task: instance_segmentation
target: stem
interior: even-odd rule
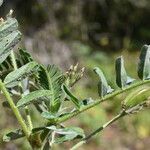
[[[25,110],[27,117],[28,125],[31,132],[33,128],[32,120],[31,119],[29,110],[27,106],[26,105]]]
[[[120,89],[112,93],[105,96],[105,97],[98,100],[97,100],[91,104],[88,105],[83,107],[78,111],[76,111],[63,117],[58,118],[57,123],[61,123],[66,121],[72,118],[85,111],[91,108],[96,106],[101,103],[109,99],[113,98],[113,97],[122,93],[130,90],[142,85],[150,83],[150,80],[143,80],[145,81],[138,82],[126,87],[127,88],[121,89]]]
[[[25,112],[27,117],[28,125],[31,132],[33,128],[33,127],[31,118],[28,107],[26,105],[25,110]],[[15,55],[13,51],[11,51],[11,60],[15,71],[16,70],[18,69],[16,61]],[[22,88],[22,84],[20,82],[19,86]]]
[[[86,141],[82,141],[73,146],[70,150],[75,150],[82,146],[82,145],[86,143]]]
[[[126,115],[126,113],[124,111],[122,112],[113,118],[109,121],[107,122],[102,126],[97,129],[89,135],[82,140],[87,141],[88,140],[99,132],[106,128],[106,127],[110,125],[114,122],[121,118],[122,117]]]
[[[18,66],[17,68],[17,65],[14,53],[15,52],[11,51],[11,60],[15,71],[16,69],[17,71]]]
[[[19,123],[22,128],[23,131],[27,138],[28,139],[30,135],[30,132],[29,132],[25,123],[18,109],[15,105],[12,98],[11,97],[4,84],[0,79],[0,88],[5,96],[11,108],[17,119]]]
[[[118,120],[126,115],[127,115],[127,113],[123,111],[122,112],[113,118],[109,121],[104,124],[104,125],[100,127],[90,134],[84,138],[78,143],[69,150],[76,150],[77,149],[84,144],[91,138],[96,135],[96,134],[100,132],[110,125],[114,122]]]

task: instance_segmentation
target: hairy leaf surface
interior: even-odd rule
[[[16,86],[18,83],[20,81],[28,76],[29,76],[35,72],[37,71],[38,67],[38,63],[34,62],[30,62],[25,65],[14,71],[13,71],[7,75],[5,79],[4,78],[4,82],[6,86],[7,88],[8,86],[8,88]]]
[[[45,89],[50,90],[52,95],[51,96],[48,108],[49,108],[50,111],[54,113],[58,111],[60,107],[61,103],[62,90],[61,88],[62,84],[64,81],[64,77],[61,71],[54,65],[49,65],[48,67],[42,66],[41,67],[39,73],[39,84],[41,88]]]

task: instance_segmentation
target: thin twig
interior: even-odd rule
[[[123,111],[109,121],[105,123],[105,124],[94,131],[90,134],[84,138],[78,143],[71,148],[70,150],[76,150],[77,149],[84,144],[88,142],[87,141],[97,134],[98,133],[100,132],[113,123],[126,115],[128,114],[124,111]]]

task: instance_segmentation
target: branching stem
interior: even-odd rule
[[[25,112],[27,117],[28,125],[31,132],[33,127],[31,118],[29,110],[27,106],[25,108]],[[13,51],[11,51],[11,60],[15,71],[16,69],[17,71],[18,67],[16,61],[15,55]],[[21,88],[22,86],[21,82],[20,84],[19,84]]]
[[[30,133],[21,115],[18,109],[15,105],[12,98],[11,97],[4,84],[0,79],[0,88],[2,91],[8,102],[10,106],[18,121],[18,122],[22,128],[23,131],[27,138],[28,139],[30,135]]]
[[[122,117],[126,115],[126,113],[124,112],[122,112],[116,116],[109,121],[105,123],[105,124],[97,129],[82,140],[86,141],[89,140],[89,139],[104,129],[108,126],[112,124],[112,123],[116,121]]]
[[[122,89],[120,89],[112,93],[105,96],[105,97],[98,100],[97,100],[91,104],[88,105],[82,108],[78,111],[76,111],[63,117],[60,117],[57,122],[57,123],[61,123],[66,121],[74,117],[87,110],[94,107],[103,102],[114,97],[115,96],[130,90],[142,85],[144,85],[150,83],[150,80],[143,80],[145,81],[141,81],[128,86],[126,88]]]
[[[127,115],[127,113],[123,111],[109,121],[105,123],[105,124],[94,131],[90,134],[84,138],[78,143],[69,150],[76,150],[77,149],[84,144],[90,139],[98,133],[100,132],[110,125],[114,122],[118,120],[126,115]]]

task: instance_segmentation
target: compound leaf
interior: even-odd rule
[[[51,100],[48,107],[51,112],[54,113],[58,111],[60,107],[61,103],[62,91],[61,87],[63,82],[64,82],[64,77],[61,71],[54,65],[49,65],[48,67],[42,66],[40,68],[39,73],[39,77],[38,79],[40,87],[44,89],[50,90],[52,95],[51,96]]]

